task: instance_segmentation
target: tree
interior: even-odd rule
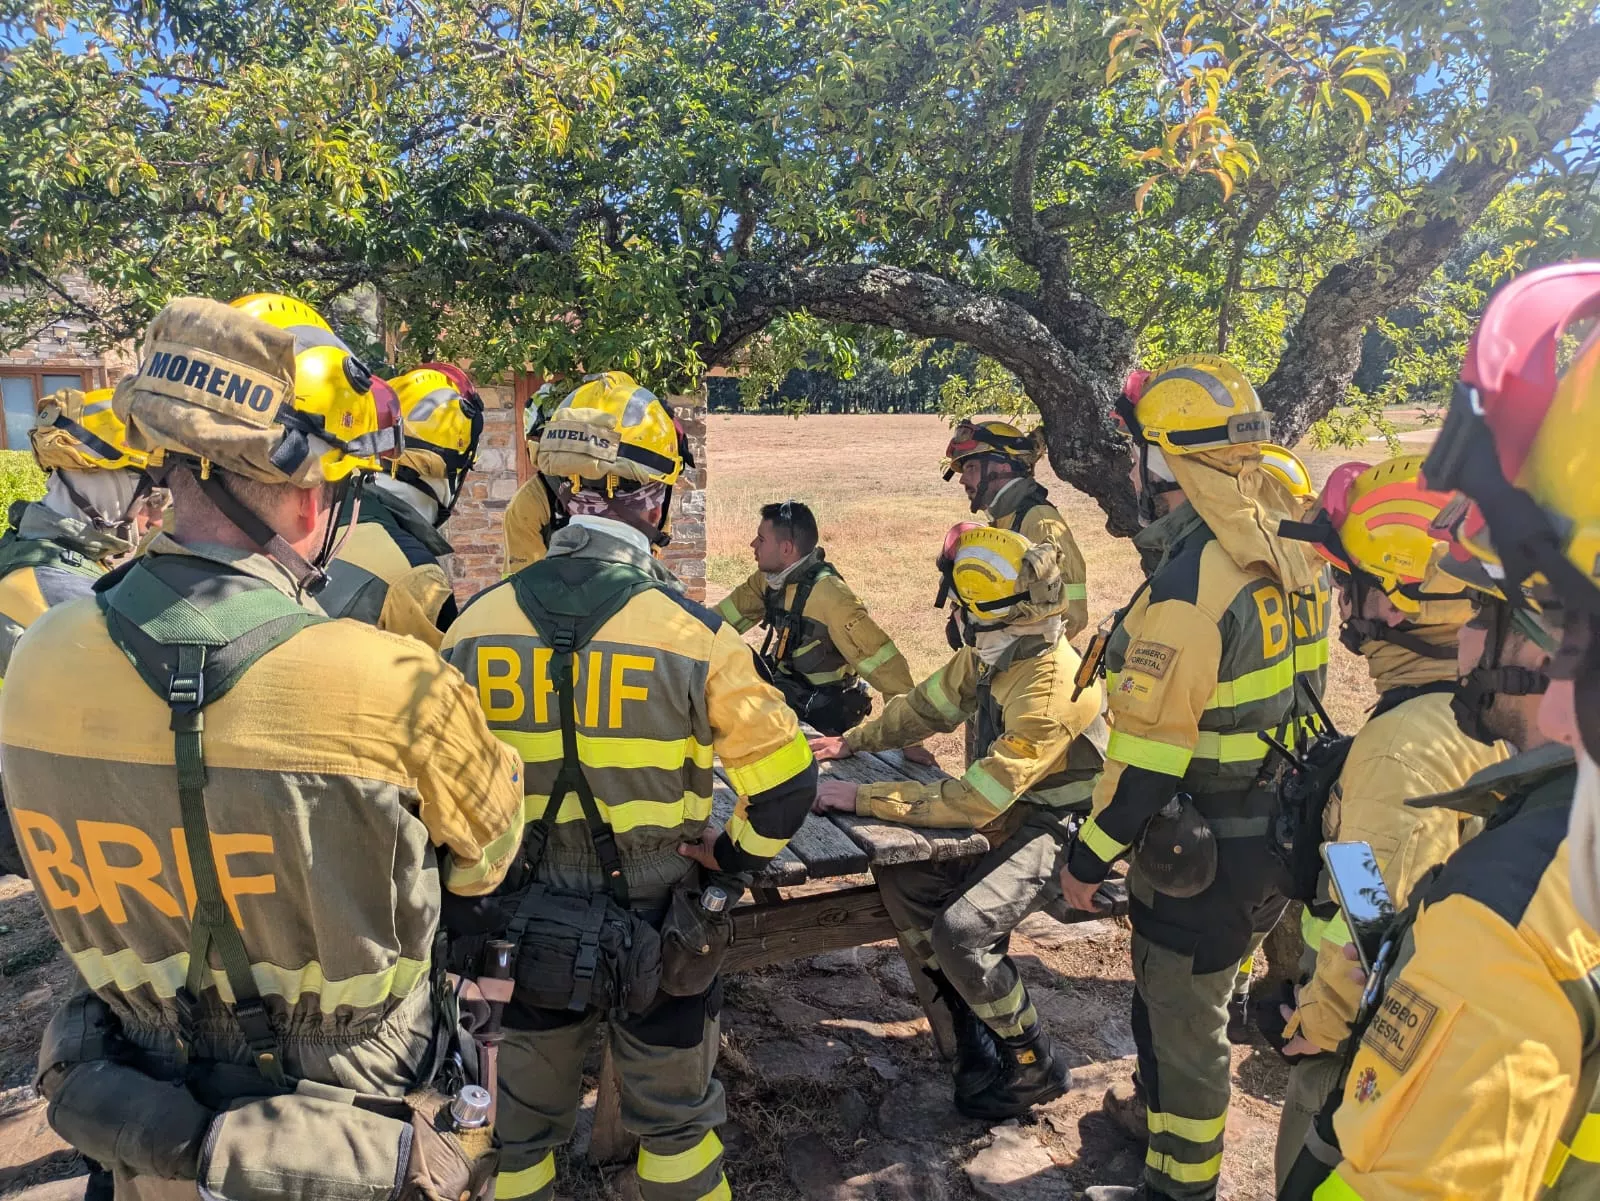
[[[17,291],[0,320],[11,339],[63,310],[94,320],[106,338],[127,337],[173,292],[293,288],[320,302],[368,289],[405,354],[464,354],[487,367],[617,365],[668,386],[733,358],[776,321],[768,345],[799,347],[789,320],[828,325],[835,361],[874,326],[963,344],[1015,377],[1042,415],[1054,469],[1101,501],[1119,530],[1132,526],[1110,401],[1135,358],[1225,348],[1254,371],[1280,438],[1291,441],[1344,397],[1367,326],[1419,294],[1510,182],[1552,189],[1585,187],[1594,132],[1583,125],[1600,75],[1600,24],[1577,0],[1369,0],[1332,10],[1286,0],[1107,0],[1105,7],[1034,0],[624,0],[583,10],[549,0],[475,6],[463,0],[180,0],[176,6],[115,6],[107,0],[2,0],[11,7],[0,65],[0,216],[8,230],[0,283]],[[68,271],[88,279],[87,295],[56,287]]]

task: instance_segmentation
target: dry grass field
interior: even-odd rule
[[[904,652],[918,678],[930,673],[948,656],[943,615],[932,607],[938,584],[933,562],[949,525],[971,517],[958,481],[944,482],[938,468],[950,429],[944,419],[929,415],[820,415],[799,417],[714,414],[708,420],[708,584],[713,602],[754,570],[750,547],[761,503],[798,498],[815,508],[826,552]],[[1139,580],[1137,559],[1129,542],[1106,534],[1103,514],[1093,501],[1060,481],[1041,462],[1041,477],[1069,522],[1087,561],[1091,623],[1125,602]],[[1375,699],[1364,666],[1335,642],[1327,700],[1338,724],[1354,728]],[[1319,485],[1331,468],[1356,453],[1306,452],[1304,456]],[[1359,457],[1384,458],[1384,448],[1378,443]],[[955,745],[953,739],[934,748],[942,754]]]

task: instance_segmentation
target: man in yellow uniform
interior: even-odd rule
[[[922,826],[980,828],[994,849],[980,859],[902,866],[877,873],[885,906],[894,920],[907,963],[922,966],[950,1011],[956,1031],[955,1104],[966,1115],[994,1121],[1015,1117],[1067,1091],[1071,1074],[1042,1025],[1006,947],[1011,932],[1028,914],[1061,902],[1059,872],[1071,840],[1075,816],[1085,810],[1103,759],[1087,734],[1098,726],[1103,694],[1097,684],[1074,696],[1079,659],[1064,636],[1055,554],[1011,532],[965,522],[950,531],[941,559],[949,585],[975,635],[947,664],[907,694],[891,700],[877,719],[842,736],[814,740],[813,750],[821,760],[907,745],[975,719],[979,757],[961,778],[930,784],[902,781],[865,785],[832,780],[820,784],[818,808]]]
[[[1055,548],[1062,585],[1061,606],[1066,638],[1073,639],[1087,624],[1086,563],[1061,512],[1049,500],[1047,491],[1033,476],[1044,449],[1042,426],[1025,435],[1012,424],[996,420],[964,420],[957,426],[946,449],[943,467],[946,482],[958,474],[973,513],[985,512],[995,527],[1015,532],[1034,544],[1047,544]]]
[[[508,504],[503,519],[503,537],[507,576],[544,557],[551,535],[565,523],[565,515],[559,511],[554,490],[544,476],[536,471],[533,477],[519,487]],[[530,460],[536,461],[540,434],[550,411],[557,402],[554,387],[547,382],[526,403],[524,436]]]
[[[180,298],[150,325],[137,373],[116,390],[115,411],[136,450],[163,454],[176,525],[86,597],[60,605],[38,621],[16,650],[0,704],[0,748],[15,827],[48,922],[90,990],[57,1015],[40,1054],[40,1084],[56,1131],[116,1172],[118,1196],[179,1198],[222,1187],[220,1174],[274,1174],[287,1192],[315,1181],[378,1193],[420,1166],[406,1157],[405,1122],[310,1098],[352,1090],[401,1099],[461,1075],[436,1070],[455,1033],[435,947],[441,888],[469,894],[493,889],[510,863],[520,831],[520,764],[490,733],[464,680],[424,646],[353,623],[334,623],[298,600],[318,584],[340,491],[397,449],[398,412],[380,404],[362,364],[330,346],[297,352],[293,335],[223,304]]]
[[[1118,404],[1134,442],[1133,474],[1142,515],[1151,522],[1134,541],[1156,568],[1119,615],[1105,655],[1111,735],[1091,818],[1080,831],[1062,880],[1069,904],[1091,909],[1095,890],[1117,858],[1132,852],[1129,882],[1135,985],[1133,1028],[1138,1050],[1137,1085],[1146,1107],[1149,1144],[1141,1189],[1099,1186],[1089,1191],[1096,1201],[1138,1196],[1203,1201],[1215,1196],[1229,1099],[1228,1004],[1239,966],[1275,924],[1285,905],[1286,872],[1269,850],[1265,836],[1275,798],[1266,775],[1264,733],[1292,741],[1303,708],[1297,680],[1290,596],[1313,586],[1318,570],[1307,548],[1267,533],[1300,514],[1300,505],[1260,461],[1269,421],[1250,383],[1230,362],[1210,355],[1174,360]],[[1143,837],[1152,820],[1161,822],[1163,837]],[[1182,863],[1172,859],[1175,845],[1186,848]]]
[[[622,372],[591,376],[555,410],[542,435],[537,466],[553,482],[571,521],[551,538],[548,556],[480,595],[448,632],[442,653],[475,683],[491,727],[526,760],[526,833],[518,870],[494,911],[470,915],[477,932],[507,930],[520,947],[500,1066],[499,1130],[505,1145],[496,1195],[548,1201],[554,1190],[554,1150],[571,1135],[581,1094],[584,1058],[603,1019],[621,1078],[623,1124],[642,1139],[637,1172],[645,1201],[727,1201],[717,1127],[725,1118],[723,1090],[711,1074],[718,1050],[721,991],[712,952],[695,972],[681,970],[728,930],[714,914],[728,898],[728,874],[754,871],[780,852],[804,820],[815,795],[816,767],[792,712],[759,673],[751,652],[728,622],[691,601],[650,554],[683,462],[679,434],[665,405]],[[714,753],[741,797],[721,832],[711,825]],[[675,930],[704,918],[712,933],[685,939]],[[647,947],[661,948],[652,973]]]
[[[392,383],[404,418],[404,451],[389,473],[376,474],[361,497],[355,522],[340,546],[319,602],[331,616],[349,617],[421,640],[436,648],[458,612],[454,594],[439,558],[453,551],[443,532],[474,460],[483,425],[483,406],[467,373],[452,365],[435,363],[397,377]]]
[[[741,634],[759,622],[768,630],[760,653],[781,692],[800,718],[824,735],[839,735],[859,724],[872,707],[863,679],[878,689],[887,700],[909,691],[913,683],[908,663],[818,545],[818,525],[810,507],[792,500],[762,506],[758,531],[751,544],[758,570],[718,604],[716,612]]]
[[[1404,456],[1372,466],[1357,462],[1337,466],[1323,491],[1317,519],[1284,532],[1309,538],[1336,570],[1343,626],[1365,659],[1380,699],[1348,746],[1342,769],[1327,801],[1319,834],[1327,840],[1369,842],[1395,905],[1404,905],[1420,879],[1455,852],[1475,828],[1467,818],[1446,809],[1412,809],[1407,800],[1462,788],[1472,774],[1505,758],[1501,744],[1469,735],[1456,724],[1457,642],[1474,605],[1461,584],[1432,566],[1437,544],[1430,528],[1451,496],[1427,490],[1418,482],[1422,456]],[[1338,1084],[1338,1051],[1349,1035],[1361,995],[1343,952],[1351,934],[1323,881],[1302,925],[1316,968],[1298,991],[1298,1007],[1287,1023],[1285,1054],[1296,1058],[1287,1087],[1277,1146],[1277,1183],[1283,1185],[1317,1113]]]
[[[40,502],[15,501],[8,516],[9,528],[0,541],[0,687],[9,672],[9,660],[25,630],[54,605],[89,594],[111,558],[129,553],[135,539],[134,520],[151,488],[147,456],[126,446],[125,429],[112,410],[110,389],[86,393],[68,389],[42,399],[30,437],[35,461],[48,475],[46,495]],[[21,875],[26,871],[8,823],[0,819],[0,872]]]
[[[1324,1201],[1382,1201],[1423,1196],[1567,1200],[1600,1194],[1600,991],[1600,931],[1581,916],[1574,897],[1568,824],[1579,774],[1570,755],[1575,744],[1591,747],[1594,714],[1583,702],[1596,666],[1590,652],[1600,593],[1594,549],[1600,514],[1590,450],[1600,381],[1600,346],[1591,335],[1558,371],[1558,352],[1564,333],[1600,308],[1600,263],[1545,267],[1513,280],[1492,297],[1469,349],[1450,412],[1423,470],[1430,487],[1460,489],[1479,507],[1456,514],[1455,538],[1494,573],[1510,605],[1524,605],[1524,586],[1544,609],[1538,624],[1563,639],[1548,668],[1553,680],[1535,714],[1532,697],[1502,694],[1480,710],[1492,724],[1499,712],[1516,711],[1527,734],[1501,729],[1524,752],[1480,774],[1465,788],[1430,802],[1489,817],[1487,828],[1454,855],[1437,878],[1417,890],[1380,955],[1358,1019],[1339,1104],[1319,1149],[1311,1141],[1282,1195]],[[1487,605],[1485,638],[1518,639]],[[1567,742],[1526,747],[1550,735]]]
[[[469,376],[454,365],[431,363],[379,387],[395,390],[402,413],[405,451],[389,472],[375,474],[355,502],[357,512],[339,546],[317,601],[328,616],[347,617],[419,639],[436,649],[457,610],[453,590],[438,559],[452,550],[440,530],[449,517],[475,457],[483,425],[483,407]],[[349,353],[322,315],[302,301],[277,294],[259,293],[236,299],[233,306],[294,335],[298,349]]]

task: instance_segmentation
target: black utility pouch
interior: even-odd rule
[[[661,931],[662,953],[660,989],[666,994],[681,997],[701,995],[709,989],[719,973],[733,940],[733,921],[730,912],[712,913],[701,907],[699,889],[681,886],[674,889]]]

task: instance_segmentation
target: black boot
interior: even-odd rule
[[[1250,998],[1248,990],[1232,994],[1228,1006],[1227,1038],[1231,1045],[1247,1045],[1251,1042],[1250,1029]]]
[[[1026,1114],[1034,1105],[1045,1103],[1063,1095],[1072,1086],[1069,1066],[1058,1054],[1041,1024],[1036,1024],[1020,1038],[999,1040],[1004,1069],[999,1077],[983,1092],[964,1101],[958,1097],[957,1108],[963,1115],[988,1121],[1001,1121]]]
[[[936,993],[951,1014],[956,1044],[956,1056],[953,1070],[955,1099],[958,1109],[967,1099],[982,1093],[999,1077],[1003,1066],[994,1035],[989,1028],[972,1010],[943,972],[933,968],[923,968],[924,972],[932,983]]]

